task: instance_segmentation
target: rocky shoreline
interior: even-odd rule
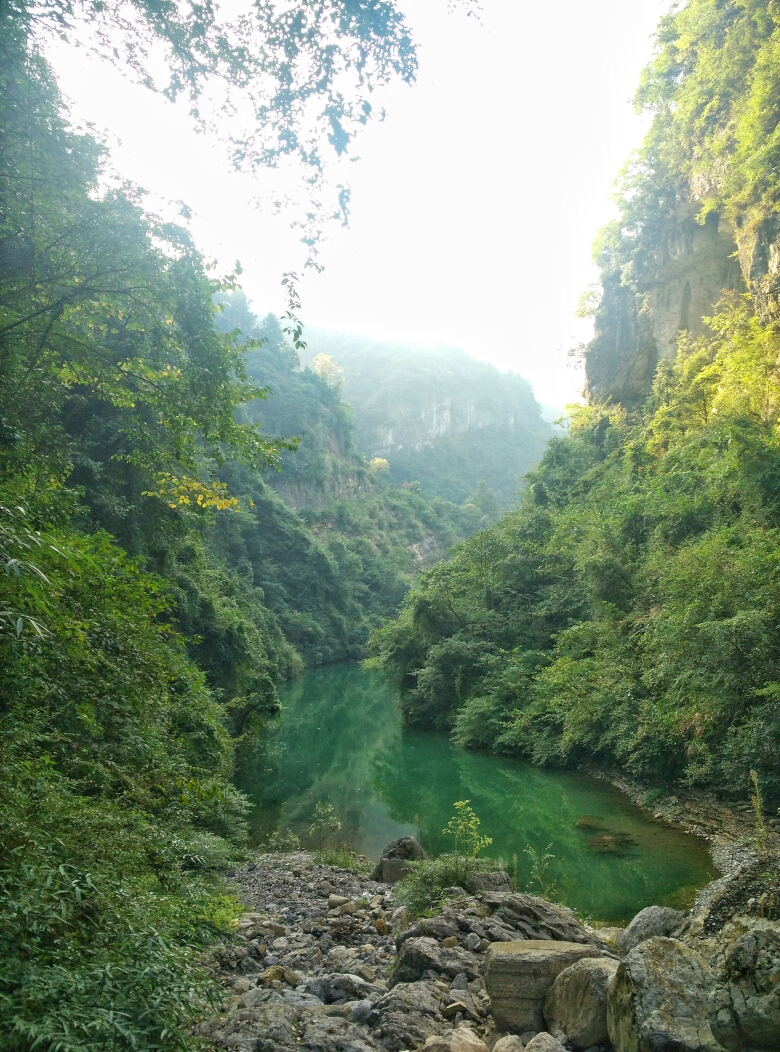
[[[727,874],[755,858],[755,817],[752,805],[744,800],[727,802],[706,791],[677,786],[656,796],[657,791],[632,780],[620,772],[587,767],[582,770],[593,778],[608,782],[657,820],[677,826],[689,833],[708,841],[714,864],[721,874]],[[780,816],[766,814],[765,819],[767,827],[766,850],[771,854],[780,855]]]
[[[198,1029],[212,1049],[253,1052],[403,1052],[424,1047],[427,1052],[557,1052],[564,1050],[714,1052],[780,1048],[780,865],[766,858],[745,857],[703,892],[688,915],[655,906],[641,912],[626,930],[589,928],[568,908],[511,891],[503,873],[474,893],[452,888],[438,915],[412,921],[394,900],[392,886],[341,868],[320,864],[310,852],[259,854],[230,876],[245,907],[235,937],[218,952],[213,967],[226,991],[229,1010]],[[750,1045],[744,1035],[758,1033],[758,1041]]]

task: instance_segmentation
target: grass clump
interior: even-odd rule
[[[319,863],[353,871],[362,876],[369,876],[375,868],[375,862],[363,855],[357,854],[347,843],[342,843],[339,847],[324,849],[315,853],[315,859]]]
[[[394,898],[400,905],[405,905],[409,913],[414,916],[419,916],[431,910],[438,908],[447,897],[446,891],[451,888],[464,888],[474,876],[485,872],[492,867],[489,859],[445,853],[434,859],[409,862],[410,871],[396,887],[394,891]]]

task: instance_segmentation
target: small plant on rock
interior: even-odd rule
[[[492,844],[492,838],[480,835],[479,830],[481,822],[471,807],[468,800],[454,802],[455,813],[442,833],[454,836],[454,855],[457,870],[457,860],[461,858],[471,858],[476,859],[482,849]]]
[[[333,805],[317,802],[312,822],[308,828],[308,835],[315,843],[318,851],[322,852],[326,839],[341,830],[342,822],[336,817]]]
[[[299,850],[301,846],[299,837],[295,833],[289,830],[278,830],[269,837],[267,843],[268,850],[272,852],[285,853],[290,853]]]
[[[531,858],[531,878],[527,885],[529,890],[537,890],[542,898],[549,899],[555,894],[556,886],[556,881],[549,881],[548,869],[555,857],[550,850],[553,844],[549,843],[543,852],[537,852],[531,845],[527,845],[523,852]]]

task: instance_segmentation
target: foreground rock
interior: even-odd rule
[[[439,1036],[433,1036],[427,1040],[424,1046],[426,1052],[488,1052],[487,1046],[471,1029],[465,1027],[454,1030],[450,1030]]]
[[[780,931],[769,921],[760,926],[754,927],[734,939],[727,947],[723,964],[722,984],[710,995],[709,1018],[714,1037],[730,1052],[743,1052],[747,1050],[780,1050]]]
[[[649,906],[639,912],[624,931],[615,939],[615,948],[622,955],[626,955],[636,946],[650,938],[657,936],[671,936],[675,934],[685,919],[685,913],[667,907]]]
[[[492,945],[486,956],[485,979],[495,1026],[500,1030],[521,1034],[526,1031],[543,1031],[545,1027],[544,1016],[545,999],[557,976],[566,968],[585,957],[601,957],[601,950],[593,944],[546,940],[527,940]]]
[[[722,1052],[711,1031],[707,1001],[715,983],[712,971],[696,952],[678,940],[665,937],[653,937],[634,948],[620,965],[610,986],[608,1000],[608,1033],[616,1052]]]
[[[608,991],[618,967],[618,961],[608,958],[585,958],[564,969],[555,979],[545,998],[544,1015],[549,1033],[555,1034],[560,1031],[566,1034],[569,1043],[576,1049],[588,1049],[593,1046],[605,1043],[608,1039],[607,1019]]]
[[[408,862],[423,860],[429,857],[416,839],[410,836],[405,836],[395,840],[386,846],[372,876],[375,881],[393,884],[397,882],[409,871]]]
[[[526,1052],[566,1052],[565,1046],[556,1038],[548,1032],[541,1032],[534,1036],[525,1047]]]
[[[452,979],[461,974],[465,974],[469,979],[477,979],[481,973],[481,963],[474,954],[455,946],[447,947],[443,946],[432,937],[409,938],[402,942],[389,983],[390,987],[403,982],[412,982],[424,978],[438,979],[446,976]]]
[[[450,1026],[441,1013],[441,991],[435,989],[431,982],[399,983],[394,989],[373,1003],[365,1020],[370,1030],[381,1042],[382,1046],[392,1052],[419,1047],[430,1036],[440,1034]]]

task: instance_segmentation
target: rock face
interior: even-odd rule
[[[616,950],[622,955],[626,955],[635,947],[644,941],[655,936],[672,936],[682,924],[685,918],[685,913],[667,907],[649,906],[638,913],[627,927],[615,941]]]
[[[601,957],[601,952],[595,945],[561,941],[527,940],[492,945],[486,955],[485,980],[495,1024],[497,1029],[518,1034],[531,1030],[540,1031],[544,1029],[544,1004],[546,996],[557,976],[566,968],[585,957]]]
[[[618,962],[609,958],[585,958],[564,969],[555,979],[545,998],[544,1015],[548,1030],[553,1034],[560,1031],[566,1034],[569,1042],[575,1049],[587,1049],[592,1046],[605,1043],[608,1037],[607,1022],[608,990],[617,970]]]
[[[723,983],[711,995],[709,1005],[709,1017],[714,1037],[730,1052],[767,1051],[780,1049],[780,933],[774,925],[752,929],[740,936],[729,945],[725,953]]]
[[[637,946],[620,965],[609,988],[608,1007],[608,1033],[616,1052],[718,1052],[720,1047],[713,1036],[708,1017],[708,999],[714,984],[713,974],[708,966],[696,952],[674,938],[654,937]]]
[[[466,889],[472,893],[499,892],[511,893],[511,886],[509,876],[507,872],[498,870],[482,874],[477,874],[469,878],[466,882]]]
[[[737,245],[734,226],[713,212],[702,225],[695,220],[696,204],[688,204],[681,207],[657,233],[645,266],[637,278],[636,290],[623,282],[620,271],[602,275],[603,297],[595,319],[595,336],[588,349],[586,361],[587,388],[591,397],[598,400],[610,398],[627,405],[637,404],[648,394],[655,366],[660,358],[675,355],[678,332],[686,330],[696,337],[705,331],[703,318],[711,315],[724,290],[745,290],[746,269],[735,260]]]
[[[469,979],[477,979],[480,975],[481,969],[479,960],[471,953],[458,947],[444,947],[433,938],[422,937],[408,939],[402,943],[389,983],[391,987],[404,982],[413,982],[423,978],[428,971],[452,978],[464,973]]]
[[[385,883],[394,883],[400,880],[408,870],[407,862],[428,859],[427,855],[415,838],[406,835],[389,843],[384,849],[381,857],[372,876],[373,880]]]

